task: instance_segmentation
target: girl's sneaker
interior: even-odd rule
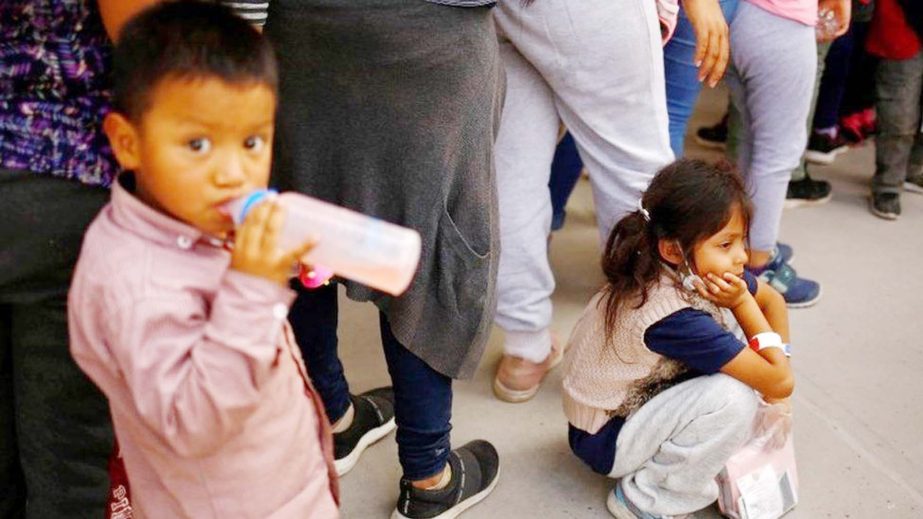
[[[783,295],[787,307],[792,308],[803,308],[812,306],[818,302],[821,296],[821,287],[817,282],[803,278],[798,277],[795,271],[784,258],[777,248],[773,256],[765,266],[759,269],[750,269],[754,275],[763,280]]]
[[[451,480],[445,488],[434,490],[425,490],[414,488],[409,480],[401,479],[401,491],[397,506],[390,519],[452,519],[484,499],[491,493],[497,484],[499,473],[499,458],[496,450],[488,441],[476,440],[450,452],[448,463],[451,469]]]
[[[350,395],[354,411],[353,421],[345,431],[334,434],[334,447],[335,467],[339,476],[343,476],[356,465],[361,455],[367,447],[375,443],[395,429],[393,389],[389,387],[385,387],[372,390],[360,395]]]
[[[617,484],[613,491],[609,493],[607,500],[607,508],[614,517],[618,519],[685,519],[692,518],[693,514],[686,514],[678,516],[656,516],[642,511],[624,495],[620,484]]]

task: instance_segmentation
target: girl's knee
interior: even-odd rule
[[[728,419],[745,426],[749,426],[753,420],[759,405],[759,397],[755,390],[733,377],[720,373],[708,377],[713,379],[711,386],[711,392],[719,397],[721,411]]]

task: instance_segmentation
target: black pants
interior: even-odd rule
[[[85,229],[108,198],[108,191],[61,179],[0,169],[0,287],[0,518],[102,518],[108,486],[107,462],[113,443],[107,401],[78,368],[69,354],[66,306],[66,295]]]

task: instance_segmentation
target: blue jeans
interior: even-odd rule
[[[551,230],[556,231],[563,227],[566,215],[565,206],[579,179],[583,166],[576,144],[571,134],[567,132],[558,144],[556,148],[551,168],[551,174],[549,184],[553,212]]]
[[[396,438],[399,458],[405,478],[411,480],[425,479],[442,471],[450,451],[452,392],[451,379],[434,370],[404,347],[393,335],[386,316],[380,313],[380,328],[383,347],[394,391],[395,403]],[[350,404],[349,387],[337,351],[338,297],[336,283],[314,290],[308,290],[294,283],[298,295],[291,308],[289,319],[306,364],[310,376],[323,401],[328,416],[333,423],[345,414]]]
[[[684,140],[687,124],[695,106],[702,85],[698,80],[698,69],[694,64],[696,41],[694,29],[684,10],[680,8],[677,26],[672,37],[664,48],[664,57],[667,103],[669,118],[669,126],[670,144],[676,157],[682,157],[684,150]],[[719,0],[720,5],[729,26],[736,12],[739,0]]]

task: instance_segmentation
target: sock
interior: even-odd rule
[[[838,134],[838,130],[837,126],[833,126],[828,128],[818,128],[814,129],[814,133],[825,135],[831,138],[836,138]]]
[[[334,434],[343,432],[347,430],[351,425],[353,421],[355,413],[354,407],[351,402],[346,412],[333,426],[332,431]]]
[[[452,473],[450,465],[446,464],[446,466],[443,472],[440,480],[434,485],[425,489],[426,490],[441,490],[447,487],[451,480]]]

